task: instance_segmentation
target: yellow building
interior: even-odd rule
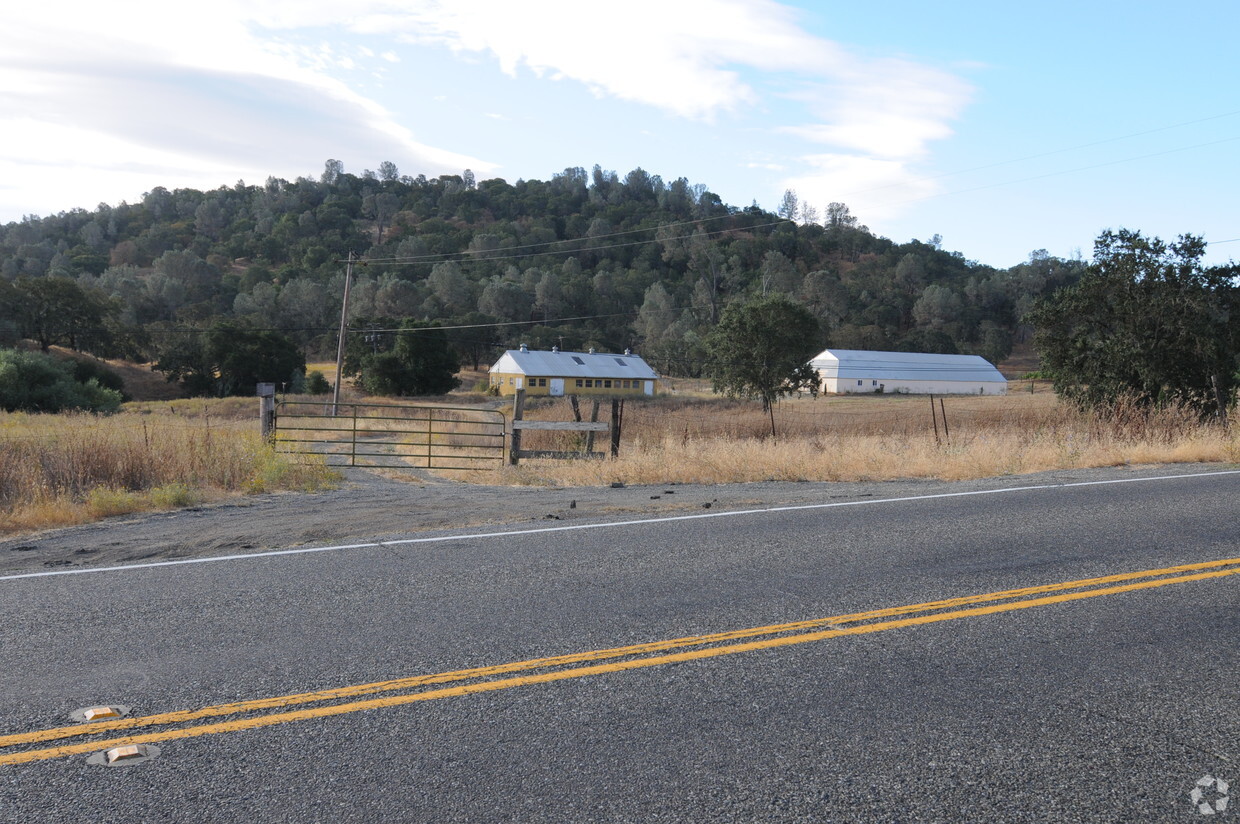
[[[523,344],[519,350],[508,350],[489,369],[489,383],[502,395],[512,395],[520,388],[524,388],[527,396],[542,395],[554,396],[577,395],[635,396],[654,396],[658,387],[658,375],[643,359],[627,350],[624,354],[563,352],[554,347],[551,351],[531,351]]]

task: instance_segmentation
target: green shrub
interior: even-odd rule
[[[151,501],[156,507],[170,509],[192,506],[198,502],[198,494],[184,483],[175,482],[152,488],[149,493]]]
[[[74,379],[74,366],[42,353],[0,348],[0,408],[10,412],[19,411],[54,413],[69,410],[80,410],[103,413],[112,413],[118,410],[122,401],[120,391],[103,387],[95,376],[82,383]]]
[[[327,394],[332,391],[332,387],[331,383],[327,381],[323,373],[318,370],[311,370],[306,377],[305,391],[309,394],[318,395]]]
[[[86,384],[93,378],[101,387],[120,392],[124,400],[129,400],[124,391],[124,382],[120,374],[95,361],[74,359],[73,364],[73,377],[78,383]]]
[[[109,517],[141,511],[144,507],[141,495],[130,491],[108,487],[98,487],[87,492],[86,505],[88,511],[96,517]]]

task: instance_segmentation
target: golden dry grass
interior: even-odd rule
[[[1054,469],[1166,463],[1240,461],[1240,415],[1233,415],[1230,427],[1201,423],[1188,413],[1172,409],[1148,414],[1131,408],[1106,415],[1085,414],[1059,402],[1052,393],[1041,392],[1000,397],[959,397],[936,400],[933,420],[928,397],[859,396],[787,400],[776,409],[777,438],[770,438],[770,420],[755,403],[691,397],[661,398],[646,403],[626,403],[620,458],[612,460],[527,460],[498,472],[461,473],[455,478],[486,483],[592,485],[620,481],[628,483],[725,483],[770,480],[867,481],[921,478],[960,480],[1036,472]],[[579,449],[581,434],[530,431],[524,449]],[[570,419],[567,404],[543,401],[527,407],[527,418]],[[595,450],[607,449],[606,435],[599,435]],[[943,432],[942,412],[946,410],[948,433]]]
[[[227,399],[135,404],[116,416],[101,417],[85,414],[45,415],[0,412],[0,534],[84,522],[128,512],[177,507],[231,495],[280,489],[313,489],[332,483],[334,476],[319,463],[298,463],[276,453],[258,434],[256,399]]]

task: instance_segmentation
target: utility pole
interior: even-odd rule
[[[350,290],[354,257],[354,253],[350,251],[348,256],[342,304],[342,308],[338,339],[338,349],[336,361],[336,378],[334,382],[332,409],[332,416],[338,415],[338,408],[342,378],[343,363],[346,341],[346,335]]]

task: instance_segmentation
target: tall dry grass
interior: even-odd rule
[[[1175,409],[1147,411],[1126,405],[1105,414],[1087,414],[1060,402],[1050,394],[938,399],[932,419],[929,397],[871,397],[807,399],[784,402],[776,409],[777,438],[770,438],[770,420],[755,403],[703,399],[659,399],[653,402],[625,404],[622,452],[617,460],[528,460],[499,472],[462,474],[455,477],[485,483],[592,485],[620,481],[628,483],[720,483],[771,480],[858,481],[924,478],[959,480],[1029,473],[1054,469],[1165,463],[1240,461],[1240,416],[1234,413],[1229,425],[1201,421],[1190,411]],[[531,431],[525,449],[580,449],[581,434]],[[526,417],[566,419],[566,409],[549,402],[537,405]],[[595,450],[606,449],[606,435],[598,439]]]
[[[100,417],[87,414],[43,415],[0,413],[0,533],[72,524],[129,512],[182,506],[232,495],[282,489],[315,489],[332,483],[335,476],[320,463],[295,462],[277,453],[259,437],[254,400],[242,406],[228,399],[222,402],[180,401],[135,405],[116,416]]]

